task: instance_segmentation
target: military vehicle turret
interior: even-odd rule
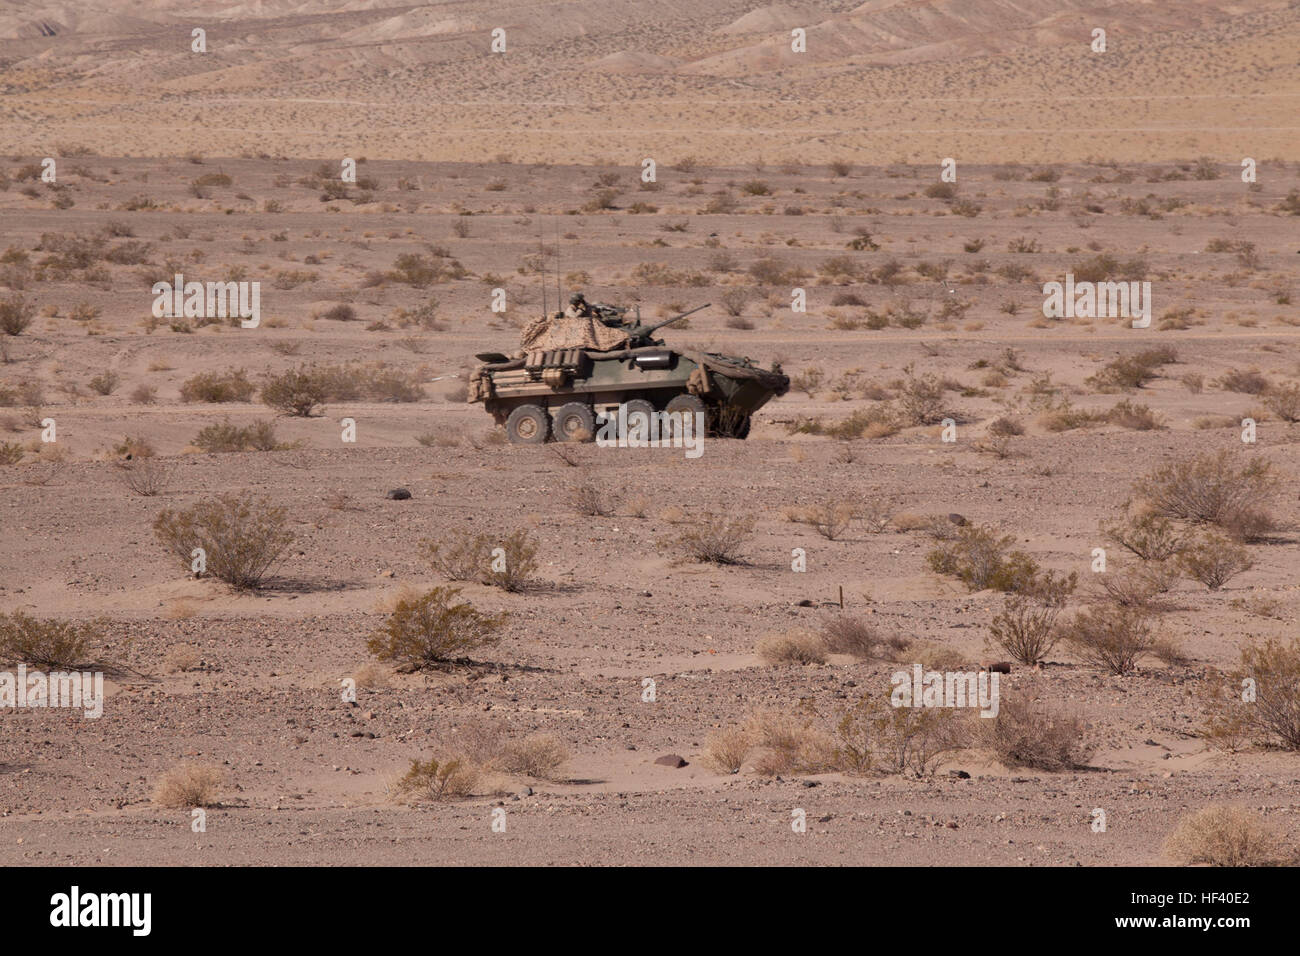
[[[511,358],[499,353],[479,353],[481,364],[469,379],[468,402],[482,402],[512,443],[539,444],[549,441],[589,441],[597,434],[597,417],[616,416],[620,405],[626,405],[625,420],[635,412],[702,412],[711,435],[744,439],[749,433],[752,413],[789,390],[789,379],[776,364],[768,371],[744,357],[666,347],[653,333],[705,308],[707,304],[647,326],[617,307],[595,306],[592,316],[568,317],[558,314],[536,321],[524,331],[521,354]]]

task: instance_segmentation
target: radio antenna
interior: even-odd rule
[[[547,284],[545,276],[544,257],[544,228],[543,224],[539,222],[539,248],[541,255],[541,267],[539,274],[541,280],[543,300],[543,318],[548,317],[547,302]]]
[[[557,308],[563,309],[563,298],[560,277],[560,236],[558,222],[558,218],[555,222],[556,246],[555,252],[556,264],[557,294]]]

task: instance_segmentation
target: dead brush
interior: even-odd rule
[[[164,808],[181,809],[216,806],[218,791],[222,781],[222,774],[219,768],[211,765],[185,762],[178,765],[165,773],[156,786],[153,798],[156,804]]]
[[[979,725],[990,748],[1000,763],[1009,768],[1029,768],[1055,772],[1069,771],[1086,766],[1096,748],[1085,742],[1083,722],[1078,717],[1022,700],[1004,698],[999,701],[998,715]]]
[[[745,729],[757,752],[752,762],[756,772],[764,776],[788,775],[794,773],[820,773],[833,767],[835,746],[833,739],[815,723],[815,717],[784,714],[771,711],[758,711],[746,722]]]
[[[1167,838],[1163,846],[1164,853],[1180,865],[1208,864],[1219,867],[1248,867],[1273,866],[1282,862],[1281,838],[1260,815],[1244,808],[1228,806],[1210,806],[1181,819]]]
[[[823,537],[832,541],[842,537],[850,526],[854,518],[854,507],[847,503],[829,499],[813,506],[796,510],[791,513],[791,520],[811,526]]]
[[[675,538],[665,539],[660,542],[661,548],[672,548],[684,552],[687,557],[697,562],[724,565],[738,565],[745,562],[740,551],[753,532],[756,521],[751,517],[743,516],[729,517],[707,513],[692,522]]]
[[[426,540],[421,542],[422,553],[438,573],[452,581],[476,581],[514,592],[525,591],[537,566],[536,547],[527,531],[520,529],[504,537],[489,533],[473,535],[461,531],[442,540]]]
[[[1186,535],[1173,521],[1154,515],[1147,514],[1126,517],[1120,524],[1102,525],[1101,529],[1106,538],[1145,561],[1163,561],[1175,557],[1184,550],[1188,543]]]
[[[826,660],[826,646],[818,635],[796,630],[784,633],[766,635],[756,643],[755,651],[764,662],[770,665],[792,664],[824,664]]]
[[[1268,510],[1277,492],[1279,479],[1270,460],[1251,457],[1242,464],[1239,456],[1228,450],[1165,464],[1134,483],[1134,494],[1148,504],[1150,511],[1158,516],[1217,525],[1239,540],[1249,542],[1261,540],[1280,525]]]
[[[845,654],[861,659],[870,659],[879,655],[886,647],[886,642],[879,632],[860,617],[848,615],[842,615],[824,624],[821,633],[821,641],[830,653]]]
[[[589,517],[607,517],[615,513],[617,505],[616,497],[610,489],[599,485],[584,473],[569,489],[569,502],[577,514]]]
[[[1170,609],[1170,603],[1164,596],[1175,586],[1179,574],[1173,561],[1151,561],[1139,566],[1121,565],[1113,566],[1104,573],[1093,575],[1090,598],[1095,601],[1152,612],[1161,612]]]
[[[1121,676],[1133,671],[1142,657],[1152,652],[1157,642],[1153,632],[1150,612],[1140,607],[1116,605],[1097,605],[1079,612],[1073,620],[1063,626],[1063,638],[1085,662],[1101,668],[1111,674]]]
[[[569,760],[569,752],[556,737],[544,734],[533,734],[518,740],[506,742],[492,761],[492,765],[508,773],[533,777],[537,779],[551,781],[559,779],[561,767]]]
[[[894,706],[889,693],[866,694],[856,703],[840,712],[834,731],[831,763],[834,768],[849,773],[863,773],[873,770],[897,774],[909,774],[917,778],[929,777],[955,752],[968,747],[970,739],[969,721],[954,708]]]
[[[1193,543],[1183,549],[1177,559],[1182,570],[1190,577],[1203,584],[1211,591],[1218,591],[1233,577],[1253,567],[1254,562],[1248,551],[1224,535],[1213,532],[1203,532]]]
[[[116,462],[114,466],[121,481],[132,493],[146,497],[155,496],[164,488],[172,473],[175,465],[150,456]]]
[[[1293,752],[1300,751],[1300,639],[1291,639],[1289,643],[1270,638],[1241,647],[1239,665],[1228,675],[1212,674],[1206,686],[1207,718],[1201,732],[1215,745],[1230,749],[1247,740],[1266,748],[1275,748]],[[1243,700],[1242,688],[1247,686],[1254,688],[1254,701]]]
[[[747,727],[734,727],[723,729],[709,738],[706,747],[705,764],[721,773],[734,774],[739,773],[755,746],[754,737]]]

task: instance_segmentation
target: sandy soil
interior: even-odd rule
[[[971,217],[924,193],[938,166],[860,167],[842,178],[821,167],[660,169],[659,190],[638,190],[635,169],[366,162],[370,196],[322,203],[309,160],[148,160],[88,156],[60,159],[59,190],[17,179],[39,156],[11,157],[0,201],[9,256],[2,281],[46,310],[23,335],[2,340],[0,439],[26,448],[22,461],[0,468],[0,610],[102,621],[102,652],[130,669],[111,680],[103,719],[39,710],[0,711],[0,863],[637,863],[1146,864],[1160,861],[1160,840],[1187,810],[1224,801],[1254,808],[1294,834],[1300,771],[1293,754],[1209,750],[1197,686],[1208,668],[1233,666],[1246,639],[1292,636],[1299,606],[1293,538],[1250,548],[1256,565],[1216,593],[1182,580],[1159,624],[1189,660],[1146,659],[1134,675],[1108,677],[1060,648],[1039,672],[1016,666],[1002,692],[1063,705],[1081,715],[1098,750],[1086,769],[1058,774],[1002,768],[985,749],[957,753],[932,777],[726,774],[707,769],[708,738],[762,708],[830,713],[888,679],[897,664],[833,656],[825,665],[767,665],[754,651],[763,635],[819,626],[845,610],[976,664],[1002,597],[930,572],[927,534],[856,524],[832,542],[786,513],[823,499],[914,515],[956,513],[1004,528],[1045,567],[1083,574],[1134,483],[1158,464],[1214,449],[1271,460],[1283,475],[1278,513],[1294,519],[1300,451],[1295,428],[1264,412],[1260,398],[1217,385],[1226,370],[1255,368],[1278,384],[1297,379],[1295,218],[1279,208],[1298,181],[1296,163],[1264,163],[1254,191],[1227,165],[1218,179],[1191,179],[1191,166],[1073,164],[1035,181],[1027,168],[961,166],[958,195],[980,206]],[[824,378],[765,407],[748,442],[710,440],[697,461],[674,449],[573,448],[571,465],[550,448],[494,443],[490,417],[454,394],[476,351],[509,350],[541,302],[540,262],[553,271],[557,231],[562,286],[659,314],[751,288],[742,329],[716,304],[667,337],[671,344],[743,354]],[[364,646],[395,594],[443,583],[421,556],[420,541],[528,528],[539,546],[535,586],[519,594],[467,583],[461,595],[483,610],[510,612],[503,642],[474,655],[481,665],[425,675],[376,668]],[[419,402],[332,402],[316,417],[274,419],[286,451],[202,454],[192,444],[202,426],[274,417],[261,403],[183,403],[180,387],[197,372],[245,368],[253,381],[302,363],[384,365],[426,383]],[[288,508],[296,541],[260,591],[244,593],[189,576],[149,530],[156,514],[228,491],[250,491]],[[514,740],[539,731],[559,738],[571,754],[554,782],[497,773],[466,800],[410,807],[392,801],[390,782],[449,735],[487,721]],[[1150,330],[1118,320],[1043,320],[1041,286],[1096,253],[1140,261],[1157,302]],[[931,426],[849,443],[790,430],[802,420],[837,421],[876,404],[867,386],[891,390],[906,368],[951,379],[946,399],[962,416],[953,444]],[[185,332],[151,319],[150,283],[178,269],[201,280],[240,275],[263,281],[262,326],[246,330],[218,322]],[[685,563],[672,539],[709,511],[755,518],[741,567]],[[190,832],[190,814],[151,803],[158,778],[183,759],[218,765],[225,776],[204,834]],[[1090,410],[1128,400],[1150,406],[1164,427],[1047,430],[1037,413],[1062,398]],[[1085,380],[1113,358],[1160,344],[1178,357],[1142,390],[1103,394]],[[103,260],[61,276],[40,268],[60,234],[146,245],[133,265]],[[145,438],[171,470],[159,496],[134,495],[118,477],[124,438]],[[383,277],[399,255],[430,251],[466,271],[421,290]],[[808,313],[790,312],[788,283],[761,288],[747,270],[765,256],[807,271]],[[618,499],[612,516],[575,514],[568,490],[594,480]],[[836,328],[904,304],[926,318],[918,328]],[[990,421],[1009,413],[1026,423],[1003,457],[982,451]],[[897,259],[893,281],[839,275],[825,263],[841,255],[870,271]],[[987,367],[1011,347],[1023,368],[989,384]],[[1255,259],[1212,249],[1214,240],[1253,241]],[[603,187],[617,191],[610,210],[581,211]],[[340,680],[362,674],[356,705],[341,701]],[[195,649],[187,671],[166,663],[179,644]],[[39,442],[41,417],[57,420],[57,446]],[[1258,418],[1258,443],[1242,445],[1239,421]],[[119,378],[104,396],[87,383],[107,369]],[[194,179],[217,171],[233,182],[191,190]],[[489,293],[506,287],[509,311],[492,314]],[[861,227],[880,248],[845,250]],[[807,573],[790,570],[791,549],[807,549]],[[357,422],[356,445],[340,442],[342,418]],[[322,315],[340,302],[356,310],[351,322]],[[436,299],[435,319],[421,326],[413,310]],[[791,810],[806,810],[808,833],[791,832]],[[1092,809],[1107,810],[1108,832],[1091,831]],[[735,201],[722,212],[701,212],[721,192]],[[643,678],[656,680],[657,701],[641,702]],[[496,806],[506,809],[506,833],[491,830]],[[835,294],[856,293],[862,305],[831,305]],[[654,763],[668,753],[686,758],[680,769]]]

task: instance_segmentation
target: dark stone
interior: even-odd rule
[[[960,527],[963,527],[969,524],[968,518],[958,513],[950,513],[947,518],[954,524]]]
[[[669,754],[658,757],[653,763],[667,766],[675,768],[681,768],[687,766],[688,762],[679,755],[673,754]]]
[[[813,601],[809,599],[803,599],[797,602],[796,606],[801,607],[810,607],[813,605]]]
[[[397,488],[389,491],[385,497],[391,500],[406,500],[411,498],[412,496],[409,490],[405,488]]]

